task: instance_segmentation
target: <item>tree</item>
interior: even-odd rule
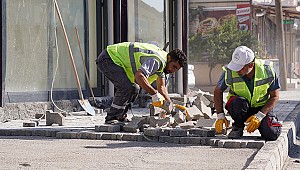
[[[256,38],[252,35],[251,31],[239,30],[237,26],[238,22],[236,16],[230,16],[232,17],[227,17],[222,20],[222,23],[219,23],[219,26],[212,29],[207,33],[200,33],[190,37],[189,40],[189,51],[190,61],[197,61],[208,62],[208,66],[210,67],[209,75],[210,85],[212,85],[211,74],[213,68],[218,64],[223,64],[228,63],[231,59],[232,54],[235,48],[239,46],[244,45],[250,48],[254,51],[258,52],[258,42]]]

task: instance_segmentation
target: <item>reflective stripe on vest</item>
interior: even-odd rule
[[[107,51],[114,63],[123,68],[128,78],[131,82],[132,83],[134,83],[134,77],[137,71],[142,64],[142,63],[141,59],[145,57],[152,57],[157,59],[160,63],[160,68],[155,72],[157,73],[152,75],[147,78],[147,79],[150,84],[157,79],[159,73],[162,73],[166,65],[167,56],[167,52],[164,51],[158,47],[154,45],[145,43],[133,42],[125,42],[117,44],[111,45],[107,47]]]
[[[153,54],[157,56],[162,62],[163,64],[163,69],[166,62],[165,58],[164,60],[163,58],[160,54],[154,51],[150,50],[148,50],[140,48],[136,48],[135,49],[134,44],[132,41],[129,46],[129,51],[130,61],[133,73],[134,75],[137,71],[136,64],[134,56],[135,51],[136,52],[140,52],[148,54]]]
[[[269,95],[267,91],[270,86],[270,85],[274,80],[274,73],[269,64],[263,60],[256,59],[255,62],[255,66],[254,85],[253,94],[250,94],[250,92],[243,78],[238,75],[237,72],[231,71],[230,69],[223,67],[223,69],[225,72],[225,81],[226,85],[230,87],[229,92],[227,99],[228,99],[232,96],[240,96],[244,97],[248,100],[251,105],[251,107],[255,107],[262,106],[265,104],[269,97]]]

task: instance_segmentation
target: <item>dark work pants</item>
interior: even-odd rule
[[[234,121],[233,126],[244,128],[245,124],[244,124],[246,121],[250,116],[255,114],[262,109],[262,107],[252,108],[251,108],[249,103],[246,98],[241,97],[237,97],[233,96],[231,101],[229,98],[228,102],[225,107],[228,111]],[[264,118],[261,123],[258,129],[261,135],[261,137],[268,141],[272,140],[276,140],[279,136],[281,132],[281,125],[278,121],[277,117],[273,112],[269,112]]]
[[[96,62],[98,70],[101,72],[113,83],[116,90],[112,104],[112,105],[107,113],[106,120],[117,119],[118,119],[125,116],[126,118],[126,111],[127,113],[129,107],[131,107],[131,103],[133,103],[137,96],[139,91],[139,86],[135,84],[132,84],[128,78],[123,68],[115,64],[112,60],[108,54],[106,50],[105,50],[97,57]]]

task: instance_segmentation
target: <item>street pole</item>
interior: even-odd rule
[[[281,86],[281,90],[284,91],[288,90],[287,89],[287,79],[286,64],[285,53],[284,32],[282,20],[282,4],[281,0],[275,0],[275,5],[276,21],[276,25],[277,43],[276,42],[277,49],[277,53],[276,51],[279,61],[279,78]]]

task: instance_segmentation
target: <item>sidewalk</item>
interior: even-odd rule
[[[281,169],[288,155],[288,151],[291,147],[293,142],[295,139],[296,129],[300,123],[298,118],[299,106],[300,90],[296,91],[280,91],[280,100],[278,104],[274,109],[279,118],[279,120],[283,122],[283,129],[281,135],[277,141],[267,142],[257,139],[260,133],[246,134],[243,139],[235,140],[226,139],[224,136],[206,137],[193,138],[189,137],[184,137],[173,142],[180,144],[182,143],[189,144],[193,144],[191,142],[196,139],[200,141],[197,145],[206,145],[219,148],[237,148],[235,149],[255,148],[259,150],[247,168],[250,169]],[[41,136],[72,139],[76,138],[85,139],[99,139],[103,140],[107,139],[111,140],[146,141],[142,133],[120,133],[122,132],[115,133],[95,132],[95,126],[98,126],[104,123],[105,114],[102,115],[98,114],[95,116],[82,116],[80,112],[73,116],[67,116],[66,119],[65,126],[45,126],[45,121],[41,121],[39,126],[32,128],[22,128],[24,120],[14,120],[0,124],[0,136]],[[149,115],[148,109],[140,108],[134,108],[133,111],[134,115]],[[130,112],[128,116],[132,116]],[[158,139],[157,142],[161,142]]]

